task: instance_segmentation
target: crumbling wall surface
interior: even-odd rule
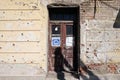
[[[118,0],[89,0],[89,1],[82,3],[81,4],[80,10],[81,10],[80,14],[81,14],[81,50],[81,58],[84,63],[88,66],[88,68],[94,71],[101,73],[120,73],[120,9],[119,11],[120,5],[120,1]]]
[[[0,75],[40,75],[42,71],[43,72],[47,70],[47,47],[47,40],[48,20],[48,16],[47,7],[42,4],[39,0],[2,0],[0,3]]]

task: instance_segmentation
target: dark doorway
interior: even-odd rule
[[[49,48],[48,59],[49,57],[48,62],[49,62],[48,69],[50,71],[69,71],[67,72],[74,71],[78,71],[79,61],[80,42],[80,35],[79,18],[79,7],[77,6],[72,7],[66,6],[57,6],[57,8],[55,4],[55,7],[49,5],[48,7],[49,15]]]

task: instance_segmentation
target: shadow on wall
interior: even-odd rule
[[[55,50],[54,54],[55,56],[54,69],[54,70],[57,74],[57,76],[58,80],[66,80],[65,77],[65,76],[64,72],[69,73],[73,76],[73,77],[78,79],[79,78],[78,74],[76,74],[73,70],[73,68],[69,63],[64,57],[62,53],[61,47],[57,47]],[[69,70],[64,69],[64,66],[66,66]]]
[[[101,80],[98,78],[99,77],[95,75],[92,71],[88,70],[87,66],[80,60],[80,76],[79,74],[80,78],[79,80]]]
[[[114,22],[113,28],[120,28],[120,9],[119,11],[116,18],[115,23]]]
[[[60,80],[65,80],[65,77],[63,71],[64,70],[63,66],[63,62],[64,56],[63,58],[62,52],[60,47],[56,48],[54,53],[55,57],[54,70],[57,74],[57,78]]]
[[[88,70],[88,69],[82,61],[80,59],[80,74],[75,73],[73,70],[73,68],[64,57],[63,55],[60,47],[56,48],[56,49],[54,53],[55,55],[55,61],[54,65],[55,69],[54,70],[57,74],[57,76],[58,80],[66,80],[65,77],[64,71],[65,72],[72,74],[70,75],[73,76],[75,78],[76,78],[80,80],[100,80],[92,71]],[[64,65],[65,66],[69,69],[68,71],[64,69]],[[80,79],[79,77],[80,75]]]

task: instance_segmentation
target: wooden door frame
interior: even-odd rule
[[[52,50],[51,41],[51,28],[52,24],[56,24],[59,25],[59,24],[63,26],[64,28],[65,26],[65,24],[72,25],[73,25],[73,21],[49,21],[48,34],[49,34],[48,37],[48,48],[49,46],[48,51],[48,71],[51,71],[49,69],[50,65],[49,62],[50,64],[49,60],[49,56],[50,56],[52,55],[50,55]],[[62,34],[63,37],[66,36]],[[64,31],[66,30],[65,28]],[[62,29],[62,28],[61,27],[61,29]],[[74,41],[73,40],[73,42],[74,42]],[[61,46],[62,48],[62,45]],[[51,57],[51,58],[52,58],[53,57]]]
[[[67,9],[72,8],[76,9],[75,13],[76,11],[76,16],[77,16],[75,20],[74,19],[74,23],[76,27],[75,31],[76,29],[76,34],[75,35],[76,39],[75,43],[76,47],[75,46],[76,50],[75,48],[76,52],[75,50],[76,55],[75,56],[77,59],[74,60],[76,61],[77,60],[77,64],[75,64],[76,68],[75,71],[79,74],[80,60],[80,9],[79,5],[75,4],[77,5],[71,6],[73,5],[59,6],[60,5],[57,6],[53,4],[49,4],[48,6],[47,4],[48,12],[49,12],[51,8],[57,9],[56,8],[58,9],[62,7],[63,8],[69,8]],[[49,21],[48,20],[49,23],[48,23],[49,25],[50,26],[49,22],[50,24],[50,22],[52,22],[50,19],[50,15],[49,17]],[[49,38],[50,34],[48,34],[48,43],[50,39]],[[50,27],[49,28],[48,26],[48,32],[50,28]],[[49,53],[49,48],[48,49],[48,55]],[[49,63],[48,66],[47,67],[49,67]],[[64,4],[63,2],[62,4]],[[58,22],[57,20],[56,22]],[[49,46],[49,44],[47,45]],[[55,4],[56,4],[56,3],[55,2]],[[49,60],[49,59],[48,58],[48,60]],[[74,63],[74,62],[73,61],[73,63]],[[48,69],[49,69],[50,68],[48,68]]]

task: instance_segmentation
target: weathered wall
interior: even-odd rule
[[[51,0],[54,4],[54,2],[58,2],[70,4],[75,4],[73,3],[80,5],[80,27],[81,25],[80,34],[80,38],[81,36],[80,42],[81,40],[80,49],[80,59],[84,64],[85,65],[90,69],[96,72],[101,74],[102,73],[119,73],[120,67],[120,54],[119,56],[120,50],[120,30],[119,28],[115,28],[114,23],[119,23],[120,19],[120,9],[119,11],[120,5],[120,1],[118,0]],[[120,24],[119,25],[120,27]]]
[[[4,0],[0,2],[0,69],[0,75],[10,75],[8,74],[15,75],[38,75],[40,74],[40,70],[45,71],[47,71],[47,54],[48,46],[47,42],[48,38],[48,16],[47,5],[51,3],[56,3],[58,2],[72,4],[74,3],[80,5],[80,23],[81,27],[80,34],[81,40],[80,44],[81,48],[80,49],[81,51],[80,58],[84,63],[86,65],[92,70],[96,71],[100,73],[119,73],[120,67],[120,54],[119,56],[120,50],[120,29],[118,28],[114,28],[113,26],[116,20],[116,18],[118,14],[120,6],[120,1],[118,0],[97,0],[96,5],[96,9],[94,0],[41,0]],[[3,71],[8,70],[5,72]]]
[[[92,1],[85,2],[81,4],[81,58],[86,65],[88,65],[89,69],[96,71],[100,73],[120,73],[120,54],[120,28],[114,28],[114,23],[117,22],[119,23],[119,21],[116,21],[120,19],[120,17],[120,16],[117,17],[117,15],[119,15],[120,1],[118,0],[97,0],[96,2],[96,6],[95,8],[95,4],[94,0],[90,0]],[[119,19],[115,19],[118,18],[119,18]]]
[[[38,75],[42,72],[40,71],[47,71],[47,52],[48,46],[47,48],[48,27],[48,16],[47,7],[42,4],[39,0],[2,0],[0,3],[0,75]],[[44,35],[44,39],[43,37]],[[7,72],[4,72],[5,71]]]

